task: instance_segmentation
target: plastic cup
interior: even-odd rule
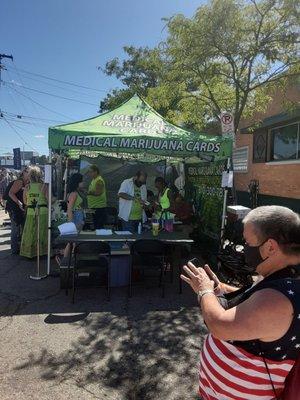
[[[153,222],[152,225],[152,232],[153,236],[158,236],[159,230],[159,223],[157,222]]]

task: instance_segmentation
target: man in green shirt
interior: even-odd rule
[[[88,194],[87,198],[88,204],[88,208],[94,210],[94,225],[95,229],[99,229],[103,228],[106,220],[106,210],[107,204],[106,187],[104,179],[100,175],[99,168],[95,165],[91,165],[89,169],[89,175],[92,179],[88,189]]]

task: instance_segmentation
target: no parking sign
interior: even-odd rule
[[[222,134],[234,134],[234,119],[232,114],[227,112],[222,112],[220,117],[221,121]]]

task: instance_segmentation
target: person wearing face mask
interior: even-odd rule
[[[138,226],[140,222],[145,222],[147,219],[144,209],[145,205],[145,202],[147,202],[147,190],[146,186],[147,174],[142,171],[137,171],[134,177],[124,180],[121,185],[118,193],[119,201],[119,217],[122,222],[122,229],[134,233],[138,232]]]
[[[184,267],[185,275],[181,275],[182,279],[189,284],[196,293],[203,317],[209,331],[204,343],[200,358],[199,391],[200,397],[206,400],[224,399],[271,400],[284,398],[295,399],[299,397],[287,396],[288,390],[295,390],[295,384],[292,388],[285,382],[290,372],[289,382],[293,382],[292,378],[298,369],[300,361],[300,282],[299,275],[300,253],[300,216],[288,208],[277,206],[263,206],[253,210],[244,218],[245,260],[261,277],[253,286],[239,289],[221,283],[207,265],[202,268],[197,268],[191,263]],[[223,291],[222,299],[218,298]]]

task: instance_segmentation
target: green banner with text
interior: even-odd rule
[[[219,239],[221,226],[223,201],[224,192],[221,186],[222,177],[222,173],[226,168],[226,160],[209,163],[186,164],[185,170],[186,182],[186,193],[187,197],[193,199],[196,212],[200,217],[201,221],[201,227],[204,234],[214,239]]]

